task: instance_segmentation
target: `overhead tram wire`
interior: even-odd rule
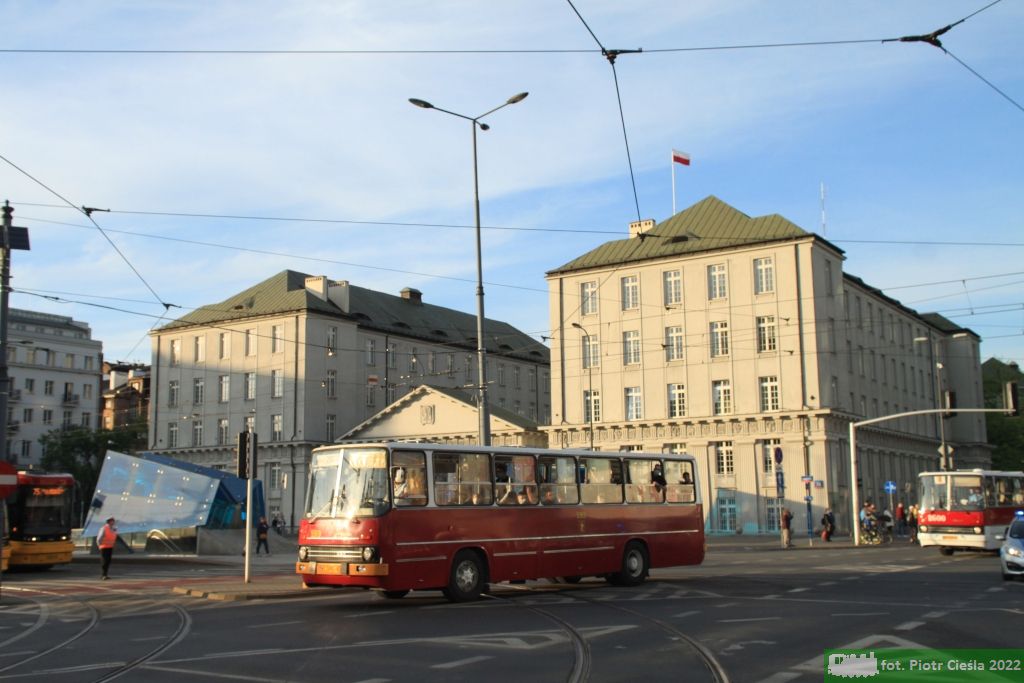
[[[174,305],[163,300],[100,225],[92,218],[92,214],[96,209],[83,206],[79,207],[62,195],[23,169],[5,156],[0,153],[0,159],[30,180],[71,207],[79,211],[85,216],[107,241],[110,245],[155,298],[164,308],[165,313]]]

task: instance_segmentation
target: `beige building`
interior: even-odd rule
[[[238,433],[251,428],[258,436],[259,478],[264,481],[268,513],[281,513],[289,524],[296,524],[302,509],[311,448],[333,441],[422,383],[455,388],[476,386],[476,316],[425,303],[419,290],[408,288],[395,296],[289,269],[219,303],[208,305],[152,332],[150,447],[156,452],[212,468],[234,469]],[[487,320],[488,404],[535,421],[547,421],[550,410],[549,349],[505,322]]]
[[[834,508],[841,529],[849,529],[851,485],[848,428],[851,421],[937,407],[946,390],[955,390],[960,407],[983,406],[978,336],[936,315],[921,315],[843,271],[843,250],[777,215],[752,218],[711,196],[663,222],[643,221],[631,225],[629,238],[609,242],[548,273],[552,342],[552,424],[548,428],[551,447],[592,447],[602,450],[686,451],[699,457],[709,531],[763,532],[776,530],[782,505],[794,511],[797,532],[816,526],[825,508]],[[858,430],[860,497],[888,503],[882,492],[886,481],[896,481],[900,497],[913,500],[916,473],[937,468],[940,437],[953,446],[955,467],[983,465],[989,459],[983,416],[963,414],[940,422],[934,415],[911,416]],[[777,484],[780,471],[784,488],[781,498]]]

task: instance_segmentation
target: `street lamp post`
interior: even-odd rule
[[[588,372],[588,392],[585,407],[588,416],[589,442],[590,450],[594,451],[594,430],[593,426],[594,414],[592,375],[593,360],[591,356],[591,338],[589,332],[579,323],[573,322],[572,327],[579,329],[583,334],[583,338],[585,341],[585,356]]]
[[[941,372],[944,368],[943,363],[938,360],[938,341],[930,337],[915,337],[913,342],[930,342],[929,349],[934,375],[934,400],[936,409],[942,409]],[[945,435],[944,424],[945,416],[941,412],[936,414],[938,425],[938,432],[940,440],[940,469],[944,471],[951,469]]]
[[[510,98],[503,104],[475,117],[471,117],[434,106],[430,103],[420,99],[410,98],[409,102],[418,107],[425,109],[432,109],[470,121],[472,130],[476,248],[477,287],[476,291],[477,303],[477,339],[479,439],[480,445],[490,445],[489,415],[487,399],[486,376],[486,354],[484,334],[484,295],[482,265],[481,227],[478,176],[477,137],[477,127],[484,131],[491,127],[480,120],[506,106],[520,102],[528,96],[528,92],[522,92]]]

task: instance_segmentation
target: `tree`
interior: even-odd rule
[[[87,505],[92,499],[107,450],[129,453],[144,449],[146,445],[147,425],[144,420],[113,430],[100,429],[96,430],[80,427],[55,429],[43,435],[39,440],[43,447],[42,467],[45,471],[70,473],[79,485],[81,498]]]
[[[993,446],[992,459],[992,468],[999,470],[1024,470],[1024,417],[1016,417],[995,413],[985,413],[988,441]],[[1020,386],[1024,386],[1024,375],[1015,363],[1004,363],[993,358],[982,363],[985,406],[991,408],[1003,408],[1003,388],[1006,382],[1018,382]]]

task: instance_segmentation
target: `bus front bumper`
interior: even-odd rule
[[[296,562],[296,573],[304,575],[339,576],[388,576],[388,565],[381,563],[369,564],[307,561],[307,562]]]

